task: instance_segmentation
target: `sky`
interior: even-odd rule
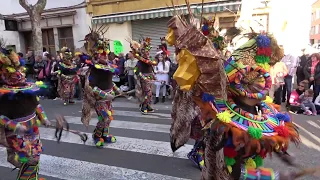
[[[7,15],[16,13],[20,13],[27,12],[20,6],[19,1],[20,0],[0,0],[1,4],[0,9],[0,13],[4,15]],[[47,0],[47,5],[45,9],[47,9],[59,7],[65,7],[79,4],[85,1],[83,0]],[[31,4],[35,4],[38,0],[26,0]]]

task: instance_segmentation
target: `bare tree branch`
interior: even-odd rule
[[[47,4],[47,0],[38,0],[34,7],[38,13],[39,12],[41,14],[45,8],[46,4]]]
[[[26,1],[28,0],[19,0],[19,4],[29,13],[33,11],[32,10],[33,6]]]
[[[41,15],[46,5],[47,1],[48,0],[38,0],[36,4],[34,5],[28,3],[28,0],[19,0],[19,4],[26,10],[30,18],[31,22],[32,31],[33,43],[32,41],[35,55],[41,55],[42,53],[43,44],[42,43],[42,39],[41,20]]]

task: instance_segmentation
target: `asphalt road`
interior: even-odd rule
[[[193,143],[192,140],[186,145],[173,154],[170,149],[169,136],[171,104],[172,103],[168,102],[154,106],[156,113],[145,116],[141,115],[138,110],[138,106],[133,100],[121,99],[116,99],[114,103],[115,114],[114,119],[111,124],[110,132],[117,137],[117,143],[107,145],[102,149],[97,149],[93,144],[91,138],[91,134],[97,121],[94,115],[89,128],[84,128],[80,121],[81,109],[81,102],[74,105],[67,106],[63,106],[61,101],[43,100],[42,103],[49,118],[53,120],[55,112],[65,116],[73,129],[88,133],[89,139],[85,146],[78,137],[70,133],[64,133],[61,144],[57,143],[54,138],[54,129],[40,128],[41,136],[44,147],[44,152],[41,157],[40,174],[48,180],[66,179],[67,180],[100,180],[104,179],[117,180],[140,180],[144,179],[149,180],[164,180],[187,179],[197,180],[200,176],[200,171],[187,159],[186,155],[192,147]],[[296,158],[296,162],[304,167],[312,167],[319,166],[320,162],[320,120],[319,116],[315,117],[309,116],[295,115],[294,120],[300,129],[302,143],[299,148],[292,146],[289,152]],[[4,148],[0,148],[0,180],[11,180],[15,179],[17,171],[11,172],[12,166],[6,162],[6,156]],[[289,168],[276,158],[266,160],[265,166],[285,170]],[[320,179],[320,177],[309,176],[301,179],[310,180]]]

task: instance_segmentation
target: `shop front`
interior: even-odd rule
[[[151,51],[151,56],[155,55],[158,45],[160,45],[160,37],[166,36],[168,30],[167,25],[168,20],[173,16],[173,9],[167,8],[160,8],[156,9],[146,10],[141,11],[131,12],[112,14],[101,16],[93,16],[93,24],[100,26],[105,23],[109,28],[108,33],[106,33],[106,38],[119,41],[122,43],[124,52],[130,51],[130,46],[126,39],[131,38],[137,41],[142,37],[151,37],[153,47]],[[231,17],[234,22],[236,12],[240,9],[241,1],[218,1],[216,2],[205,3],[203,7],[203,12],[204,16],[215,16],[219,25],[219,17],[223,18],[227,17]],[[191,11],[195,16],[200,17],[201,8],[202,8],[201,4],[192,4],[191,7]],[[178,6],[179,13],[184,15],[188,18],[189,13],[186,6]],[[174,47],[168,47],[168,49],[171,53],[171,58],[173,58]],[[111,42],[111,51],[114,48]],[[220,25],[224,25],[223,21]],[[230,26],[230,21],[229,24],[226,26]]]

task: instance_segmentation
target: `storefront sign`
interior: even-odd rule
[[[121,42],[122,41],[115,40],[113,41],[114,51],[115,55],[118,55],[123,52],[123,46]]]

